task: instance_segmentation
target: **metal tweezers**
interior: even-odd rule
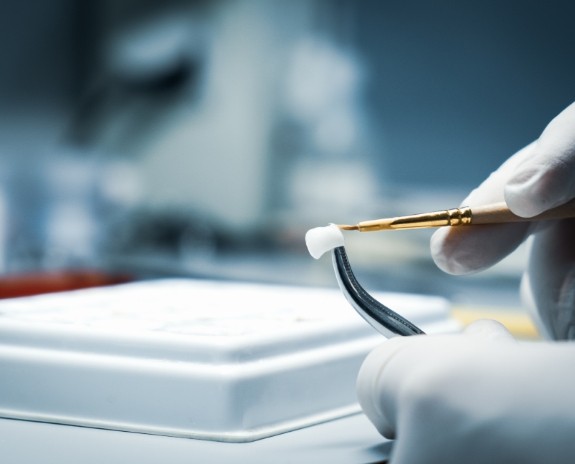
[[[352,306],[366,321],[387,338],[398,336],[404,336],[422,334],[426,333],[420,329],[409,321],[373,298],[358,282],[352,270],[344,247],[340,246],[332,250],[332,260],[335,273],[339,286],[345,297]]]

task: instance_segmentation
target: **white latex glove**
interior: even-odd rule
[[[463,335],[395,337],[384,342],[367,357],[358,376],[358,396],[363,410],[383,436],[395,439],[390,464],[405,464],[488,463],[493,464],[572,463],[575,455],[575,344],[543,342],[523,343],[514,342],[492,321],[480,321],[471,325]]]
[[[533,306],[542,325],[541,329],[547,336],[557,339],[575,338],[575,220],[565,220],[535,224],[525,223],[485,226],[474,228],[442,228],[434,234],[431,241],[432,256],[439,267],[448,273],[465,274],[482,270],[496,263],[515,249],[529,234],[533,234],[529,261],[523,281],[523,293],[525,300]],[[472,192],[462,204],[473,206],[506,200],[509,208],[518,216],[531,217],[575,198],[575,104],[572,104],[550,122],[538,139],[514,155]]]

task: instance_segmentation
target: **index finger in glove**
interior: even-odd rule
[[[530,156],[524,159],[517,168],[505,187],[505,199],[510,209],[517,214],[524,217],[531,217],[575,198],[575,103],[573,103],[552,120],[547,126],[536,143]]]
[[[466,274],[479,271],[489,267],[496,263],[515,250],[528,234],[529,228],[529,223],[486,225],[479,227],[447,227],[437,230],[431,238],[431,251],[433,259],[439,268],[450,274]],[[462,202],[462,205],[471,207],[504,201],[504,188],[508,180],[513,174],[518,166],[531,156],[536,143],[532,143],[521,150],[511,157],[494,172]]]
[[[549,123],[537,141],[526,147],[508,160],[476,189],[469,196],[464,202],[468,206],[472,206],[504,201],[515,214],[524,217],[531,217],[575,198],[575,102],[565,109]],[[496,263],[515,249],[523,240],[529,232],[529,225],[525,223],[488,226],[479,228],[440,230],[432,237],[431,246],[432,255],[438,267],[450,274],[463,274],[479,271]]]

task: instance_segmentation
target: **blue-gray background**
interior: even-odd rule
[[[366,52],[373,71],[373,79],[370,83],[371,101],[392,156],[386,162],[394,179],[416,183],[434,179],[439,183],[457,182],[454,168],[459,168],[472,183],[478,183],[505,158],[537,137],[549,120],[574,100],[575,40],[571,20],[575,14],[575,3],[567,1],[483,1],[479,2],[446,0],[432,1],[374,1],[363,1],[358,16],[360,45]]]
[[[450,207],[478,183],[511,154],[537,137],[550,119],[573,101],[575,94],[575,3],[567,0],[533,1],[316,0],[122,1],[84,1],[62,0],[21,2],[10,0],[0,3],[0,271],[5,273],[76,266],[118,267],[157,272],[313,281],[316,275],[294,272],[288,263],[281,270],[256,272],[257,263],[268,263],[273,253],[307,262],[302,238],[306,228],[330,221],[364,220],[366,214],[410,213],[430,205]],[[427,245],[407,234],[368,242],[356,252],[356,260],[380,273],[390,259],[398,266],[430,270]],[[408,290],[434,291],[416,274]],[[248,256],[243,262],[235,252]]]

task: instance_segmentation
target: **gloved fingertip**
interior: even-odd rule
[[[395,438],[395,429],[388,419],[382,404],[383,396],[381,381],[384,370],[388,362],[394,355],[404,344],[408,339],[404,337],[396,337],[386,341],[373,350],[365,359],[358,374],[356,385],[356,389],[358,400],[363,411],[379,432],[383,436],[390,439]]]
[[[448,228],[443,228],[437,230],[432,236],[430,240],[430,249],[432,258],[439,269],[449,274],[456,275],[468,274],[474,270],[468,267],[466,263],[460,260],[457,251],[457,246],[450,242],[452,237],[451,232]]]
[[[504,188],[504,197],[507,204],[511,211],[522,217],[532,217],[544,211],[549,208],[552,201],[549,194],[543,191],[543,184],[541,171],[534,169],[529,169],[516,173],[507,183]]]
[[[370,353],[362,365],[357,379],[356,386],[357,397],[362,410],[381,435],[387,438],[393,438],[394,430],[388,422],[382,410],[380,402],[380,393],[378,390],[378,379],[383,368],[378,356],[374,353]]]
[[[572,173],[572,169],[567,165],[559,163],[552,164],[540,161],[531,163],[530,165],[518,170],[508,181],[504,187],[504,198],[511,211],[520,216],[528,218],[560,205],[572,199],[575,193],[575,177]]]

